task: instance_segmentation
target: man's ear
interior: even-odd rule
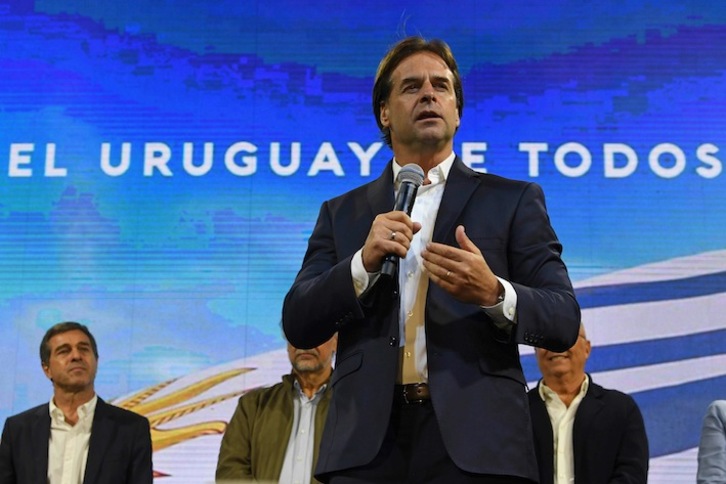
[[[48,379],[52,382],[54,382],[53,381],[49,366],[45,365],[45,363],[41,363],[41,367],[44,373]]]
[[[389,127],[389,115],[387,106],[385,102],[381,102],[379,109],[379,119],[381,123],[384,127]]]

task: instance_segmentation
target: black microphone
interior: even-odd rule
[[[403,211],[410,216],[417,193],[418,187],[422,185],[424,178],[424,173],[422,168],[418,164],[411,163],[402,167],[397,176],[396,180],[399,185],[399,188],[394,205],[393,211]],[[399,257],[394,254],[387,254],[384,259],[381,270],[381,275],[392,277],[395,273]]]

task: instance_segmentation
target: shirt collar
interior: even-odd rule
[[[80,406],[77,410],[78,416],[80,421],[84,420],[87,416],[94,414],[98,399],[97,395],[95,393],[91,400]],[[65,416],[63,412],[54,402],[54,398],[51,398],[49,405],[49,412],[51,419],[58,419],[65,420]]]
[[[425,176],[430,180],[432,185],[439,183],[444,183],[448,177],[451,168],[456,156],[453,150],[450,155],[436,166],[429,170],[428,174]],[[398,188],[398,184],[396,183],[398,174],[402,167],[394,157],[392,165],[394,182],[396,191]]]
[[[308,398],[304,391],[302,389],[296,377],[293,382],[293,386],[297,393],[300,397],[306,400],[310,400],[311,401],[316,399],[327,389],[328,382],[322,385],[315,393],[312,398]]]
[[[558,399],[559,397],[556,392],[549,388],[544,382],[544,380],[540,380],[538,387],[538,392],[541,400],[546,402],[556,396]],[[589,386],[589,376],[586,374],[584,379],[581,385],[580,390],[578,396],[586,394],[588,390]]]

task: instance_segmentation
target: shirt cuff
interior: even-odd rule
[[[509,330],[512,326],[516,324],[516,316],[517,294],[512,284],[508,281],[497,276],[497,278],[504,288],[504,300],[492,306],[481,306],[497,327],[504,330]]]
[[[381,272],[368,273],[365,269],[362,259],[362,248],[354,254],[351,260],[351,274],[355,292],[357,297],[360,297],[363,292],[365,291],[376,282]]]

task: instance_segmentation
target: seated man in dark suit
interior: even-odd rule
[[[51,327],[46,333],[40,345],[41,367],[53,386],[53,395],[50,402],[31,409],[7,419],[0,443],[0,484],[58,483],[151,484],[153,480],[151,434],[148,420],[142,416],[106,403],[95,394],[94,385],[98,362],[98,352],[95,339],[86,326],[73,322],[64,322]]]
[[[577,342],[567,352],[557,353],[540,348],[536,348],[536,356],[543,378],[535,388],[529,392],[529,399],[541,484],[647,483],[649,453],[647,437],[641,412],[632,397],[616,390],[605,389],[595,383],[585,372],[585,364],[591,352],[591,344],[585,333],[585,328],[581,325]]]

